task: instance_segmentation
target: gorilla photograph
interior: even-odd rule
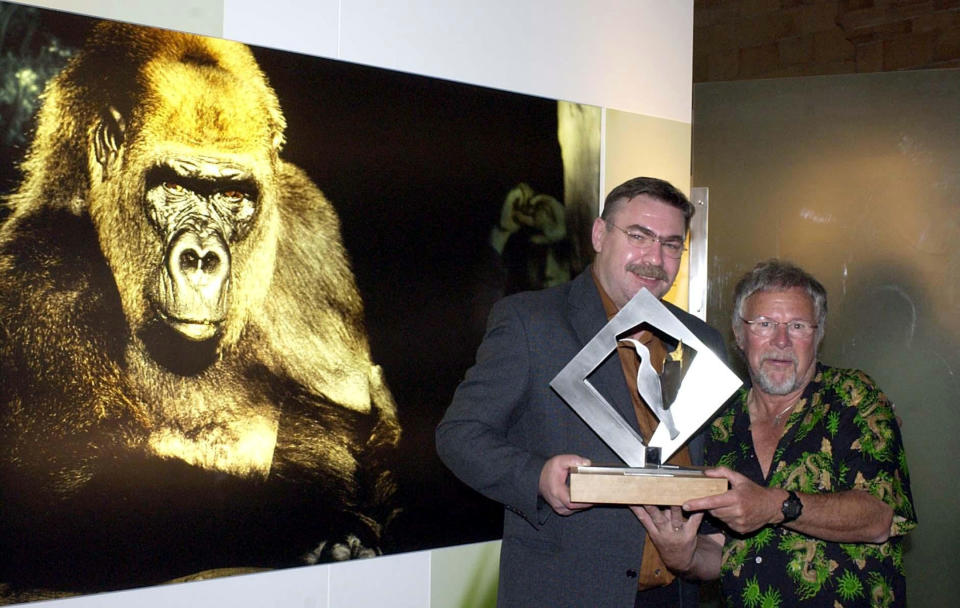
[[[588,219],[596,212],[599,169],[597,109],[198,36],[0,3],[0,518],[0,604],[360,558],[499,538],[501,510],[455,480],[436,458],[432,433],[477,348],[491,303],[507,293],[563,282],[586,265]]]

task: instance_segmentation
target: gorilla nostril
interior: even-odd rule
[[[180,254],[179,258],[180,266],[180,271],[187,272],[197,269],[199,265],[200,259],[196,251],[191,249],[187,249]]]
[[[220,264],[220,258],[215,252],[210,252],[204,255],[200,263],[201,270],[206,273],[212,273],[216,272]]]
[[[213,274],[219,269],[221,262],[220,256],[214,252],[208,252],[201,257],[199,253],[193,249],[187,249],[179,254],[179,267],[181,272],[186,273],[191,273],[199,270],[203,273],[208,274]]]

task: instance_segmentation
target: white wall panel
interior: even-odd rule
[[[364,560],[355,560],[326,566],[330,573],[330,585],[329,608],[379,607],[404,608],[427,608],[431,607],[430,594],[430,551],[421,551]]]
[[[150,0],[29,0],[23,3],[224,37],[258,45],[289,50],[546,97],[581,102],[655,117],[691,122],[693,0],[487,0],[408,0],[399,3],[380,0],[181,0],[173,11],[169,3]]]
[[[172,6],[169,1],[129,0],[22,0],[17,3],[71,12],[79,14],[171,29],[218,37],[222,36],[224,17],[224,0],[176,0],[176,10],[171,10]]]
[[[30,608],[128,608],[132,606],[139,608],[163,608],[178,607],[205,608],[276,608],[285,607],[308,608],[325,608],[329,607],[329,567],[314,566],[185,583],[109,593],[88,595],[62,600],[33,602],[29,604]],[[365,604],[353,604],[359,608]]]
[[[385,2],[381,0],[322,0],[313,5],[288,1],[278,4],[299,6],[270,16],[273,23],[264,31],[263,4],[247,0],[227,0],[224,37],[298,50],[360,63],[541,96],[586,103],[686,122],[690,121],[692,86],[692,0],[600,0],[592,3],[579,0],[469,0]],[[339,51],[334,55],[323,37],[332,7],[340,7]],[[295,40],[307,24],[317,24],[319,34]],[[276,41],[265,40],[267,33],[279,32]]]
[[[340,0],[315,0],[308,2],[301,0],[223,0],[224,13],[223,26],[223,37],[242,41],[248,44],[288,50],[301,53],[332,58],[339,58]]]

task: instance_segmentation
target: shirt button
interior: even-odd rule
[[[755,563],[759,564],[763,561],[761,556],[757,556],[755,559]]]
[[[630,569],[626,571],[626,576],[629,578],[636,578],[638,573],[634,570]]]

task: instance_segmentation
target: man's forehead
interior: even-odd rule
[[[752,294],[747,300],[747,305],[753,309],[761,308],[794,307],[808,307],[812,310],[814,306],[813,300],[809,294],[801,287],[792,287],[788,288],[778,287],[773,287],[766,289],[760,290]]]

